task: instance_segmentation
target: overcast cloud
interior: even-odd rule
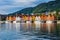
[[[12,13],[16,11],[20,10],[24,8],[31,7],[33,7],[39,4],[40,3],[51,1],[52,0],[0,0],[0,14],[7,14]]]

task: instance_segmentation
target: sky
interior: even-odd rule
[[[28,7],[34,7],[41,3],[52,1],[53,0],[0,0],[0,14],[7,14],[15,12],[19,10],[21,10]]]

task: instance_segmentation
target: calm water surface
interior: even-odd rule
[[[37,24],[33,23],[18,23],[14,24],[12,23],[8,23],[6,24],[0,24],[0,40],[60,40],[60,24],[53,23],[49,24],[43,23],[40,24],[36,23]]]

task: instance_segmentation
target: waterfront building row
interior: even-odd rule
[[[21,16],[23,15],[19,16],[8,16],[6,17],[6,21],[33,21],[37,20],[38,22],[38,20],[45,21],[49,20],[53,21],[57,19],[56,18],[55,15],[49,14],[50,15],[41,14],[43,15],[38,16],[40,15],[25,15]]]

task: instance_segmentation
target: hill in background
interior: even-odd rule
[[[55,0],[57,1],[51,1],[47,3],[42,3],[38,5],[35,7],[31,7],[23,9],[13,13],[9,14],[10,15],[16,15],[16,12],[18,14],[22,14],[22,13],[26,14],[37,13],[49,12],[54,11],[60,11],[60,0]]]

